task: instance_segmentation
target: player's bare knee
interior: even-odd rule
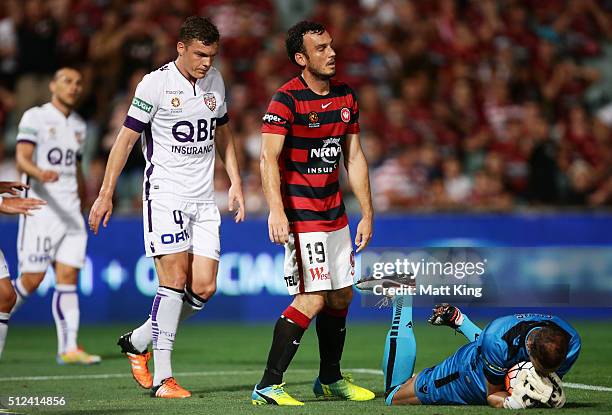
[[[200,272],[199,274],[190,276],[187,277],[187,287],[192,293],[205,300],[211,298],[215,293],[217,288],[216,277],[216,273],[212,274],[208,272]]]
[[[316,293],[307,293],[303,294],[299,294],[295,296],[291,306],[297,309],[304,314],[310,318],[312,318],[320,312],[323,308],[325,304],[325,299],[324,295]]]
[[[78,272],[74,273],[70,272],[65,272],[67,273],[59,273],[55,274],[55,278],[58,284],[76,285],[79,279],[79,275]]]
[[[411,405],[410,399],[406,398],[402,398],[395,396],[394,396],[391,404],[392,406]]]
[[[340,310],[348,308],[352,300],[353,296],[353,292],[352,287],[346,287],[342,289],[334,291],[329,292],[326,298],[326,305],[331,308],[335,309]]]
[[[214,287],[210,289],[199,294],[197,295],[200,297],[206,300],[210,299],[216,292],[216,287]]]
[[[10,313],[15,304],[17,299],[16,294],[13,290],[3,290],[0,299],[0,312],[6,313]]]
[[[58,266],[56,273],[56,282],[59,284],[76,285],[78,281],[78,269],[74,268],[75,269],[59,268]]]
[[[392,399],[392,405],[420,405],[421,403],[416,395],[415,390],[415,382],[416,376],[414,376],[404,383],[395,394]]]
[[[12,309],[14,306],[16,302],[17,298],[15,291],[10,291],[6,299],[6,304],[9,309]]]
[[[171,254],[155,257],[155,264],[159,279],[160,285],[179,290],[183,290],[188,281],[188,258],[187,253],[181,253],[179,254]]]
[[[420,405],[420,402],[416,396],[398,396],[397,394],[393,397],[392,402],[392,406],[399,405]]]
[[[20,278],[23,286],[29,295],[30,294],[37,289],[44,279],[45,273],[23,273]]]
[[[207,300],[211,298],[216,292],[216,282],[212,281],[214,282],[208,284],[197,287],[197,289],[192,289],[192,292],[202,299]]]
[[[163,286],[178,290],[183,290],[186,284],[187,279],[185,274],[175,273],[170,275],[164,276],[159,276],[159,282],[161,286]]]

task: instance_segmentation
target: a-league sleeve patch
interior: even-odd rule
[[[134,97],[131,105],[147,113],[151,113],[153,106],[145,101],[140,99],[136,97]]]
[[[21,134],[34,135],[38,135],[38,131],[36,129],[28,127],[19,127],[18,129],[18,133]]]

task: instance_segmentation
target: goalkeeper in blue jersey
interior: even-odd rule
[[[575,329],[559,317],[542,314],[518,314],[497,318],[482,330],[456,307],[445,303],[435,307],[429,321],[432,325],[446,325],[463,334],[470,342],[460,348],[452,355],[434,367],[428,368],[413,376],[416,353],[416,343],[412,328],[412,296],[395,296],[393,300],[393,321],[386,338],[383,365],[385,384],[385,401],[387,405],[415,404],[438,405],[488,405],[499,408],[524,409],[531,403],[539,402],[552,407],[561,407],[565,402],[560,380],[570,369],[578,357],[582,342]],[[506,391],[504,383],[506,372],[516,364],[524,361],[531,361],[534,369],[530,370],[525,381],[530,387],[514,388],[512,395]],[[402,284],[396,280],[390,284]],[[363,289],[358,282],[356,287]]]

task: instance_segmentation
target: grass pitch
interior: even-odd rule
[[[379,370],[387,326],[382,324],[349,324],[343,363],[344,372],[352,372],[358,384],[375,390],[377,399],[367,402],[322,401],[314,398],[311,387],[318,370],[318,353],[315,329],[310,329],[305,335],[297,355],[285,377],[287,390],[296,398],[305,402],[306,406],[294,408],[266,406],[258,407],[251,406],[250,397],[253,386],[260,378],[270,344],[273,322],[265,325],[214,325],[203,323],[187,324],[179,329],[172,366],[179,382],[193,393],[193,398],[182,400],[150,399],[148,392],[138,387],[130,375],[128,363],[115,344],[117,337],[133,327],[127,326],[102,326],[81,328],[80,341],[87,350],[102,355],[104,362],[94,367],[57,366],[54,357],[56,345],[55,330],[53,326],[35,327],[10,326],[8,341],[0,365],[0,399],[5,409],[8,396],[45,397],[65,397],[67,405],[60,407],[10,407],[11,413],[98,414],[271,414],[385,413],[461,414],[500,413],[487,407],[385,407],[383,397],[383,379]],[[612,360],[609,354],[612,335],[609,322],[574,323],[585,342],[578,362],[564,380],[572,383],[612,388]],[[464,338],[445,328],[436,328],[417,323],[415,330],[417,341],[417,371],[440,361],[464,343]],[[596,413],[612,413],[612,392],[566,388],[567,404],[562,413],[573,414]],[[529,414],[550,413],[549,409],[532,409]]]

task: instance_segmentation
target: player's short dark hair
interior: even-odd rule
[[[569,334],[557,326],[546,326],[536,330],[532,333],[529,352],[531,357],[537,360],[542,367],[546,369],[555,369],[559,367],[566,358],[569,347]]]
[[[210,19],[199,16],[189,16],[181,26],[178,40],[183,43],[187,44],[193,40],[201,41],[206,46],[219,42],[220,36],[218,29]]]
[[[294,64],[298,65],[295,59],[295,53],[305,53],[304,42],[303,44],[304,35],[308,33],[321,34],[327,29],[320,23],[309,21],[300,21],[288,30],[285,45],[286,43],[286,48],[289,58]]]
[[[82,73],[80,69],[76,67],[72,66],[63,66],[55,71],[53,75],[52,80],[54,82],[58,80],[61,73],[66,70],[69,70],[77,72],[78,74],[82,76]]]

